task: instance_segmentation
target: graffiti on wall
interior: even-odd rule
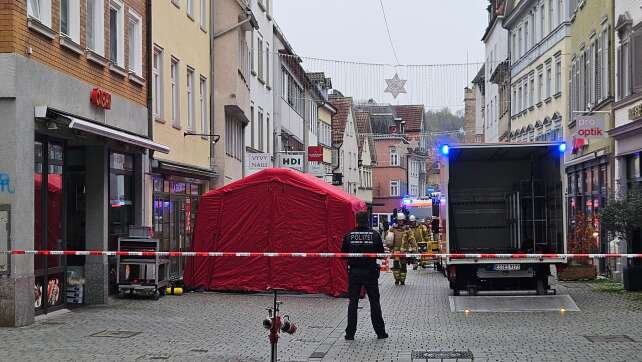
[[[11,180],[9,175],[5,173],[0,173],[0,193],[9,193],[13,194],[15,191],[11,184]]]

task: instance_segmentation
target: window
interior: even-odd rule
[[[621,45],[618,51],[619,63],[619,72],[620,76],[618,77],[619,81],[619,99],[621,99],[631,95],[631,65],[630,58],[631,60],[630,42],[627,38],[624,42],[623,40]]]
[[[80,5],[79,0],[60,0],[60,32],[72,40],[76,43],[80,43]]]
[[[390,192],[389,196],[393,197],[401,195],[400,194],[399,185],[399,181],[397,180],[391,180],[390,183]]]
[[[552,32],[555,27],[554,26],[554,0],[549,0],[548,3],[548,9],[549,13],[548,18],[548,31],[549,33]]]
[[[124,64],[124,11],[124,7],[122,3],[115,0],[111,0],[110,3],[109,16],[110,22],[109,26],[110,42],[110,62],[123,68]]]
[[[163,50],[156,46],[155,46],[153,51],[152,72],[152,86],[153,108],[154,119],[159,119],[163,117],[163,79],[162,75],[163,59]]]
[[[195,98],[194,91],[194,70],[188,66],[187,71],[187,92],[188,110],[187,108],[188,114],[188,119],[187,130],[194,131],[195,123],[194,125],[195,119],[195,101],[194,96]]]
[[[46,26],[51,27],[51,0],[27,0],[27,12],[29,17],[36,19],[41,23]]]
[[[186,6],[187,16],[193,19],[194,17],[194,0],[186,0]]]
[[[269,43],[266,43],[266,60],[265,69],[266,79],[265,77],[266,83],[269,87],[270,85],[270,56],[271,58]]]
[[[551,97],[552,87],[552,71],[550,61],[546,66],[546,96],[547,98]]]
[[[100,55],[104,55],[104,6],[103,0],[87,0],[86,19],[86,47]]]
[[[529,100],[530,102],[530,97],[528,85],[528,78],[525,78],[523,84],[524,82],[523,88],[524,94],[523,109],[525,109],[529,107],[530,105]]]
[[[525,32],[524,41],[524,45],[525,51],[523,52],[526,52],[530,49],[529,44],[530,40],[529,31],[529,21],[526,21],[525,24],[524,30]]]
[[[390,166],[399,166],[400,162],[399,161],[399,155],[398,155],[396,147],[390,147],[389,154],[390,152]]]
[[[207,98],[208,100],[207,93],[207,80],[205,77],[201,77],[200,80],[199,93],[200,113],[201,133],[207,134],[210,133],[207,126]]]
[[[535,105],[534,101],[535,91],[535,79],[534,74],[533,72],[530,76],[529,96],[529,106],[531,107]]]
[[[557,94],[561,92],[562,76],[562,71],[561,56],[557,56],[555,60],[555,70],[556,74],[555,83],[555,93]]]
[[[204,30],[208,29],[207,28],[207,21],[208,17],[207,10],[207,0],[200,0],[200,27]]]
[[[520,57],[523,55],[523,34],[522,27],[520,27],[518,31],[518,50],[517,54],[519,58]]]
[[[543,2],[540,7],[540,40],[544,38],[545,36],[545,5]]]
[[[601,56],[601,94],[603,99],[610,97],[610,83],[609,79],[610,59],[609,55],[610,47],[610,33],[608,29],[604,29],[601,38],[602,45],[601,46],[602,51]]]
[[[250,50],[248,46],[246,37],[247,35],[245,31],[239,29],[239,45],[238,49],[239,55],[239,71],[244,81],[248,84],[251,64],[252,58]]]
[[[129,42],[129,70],[141,77],[143,76],[142,69],[142,20],[140,16],[130,9],[129,16],[129,26],[128,30]]]
[[[250,121],[249,125],[250,131],[250,147],[255,148],[256,144],[255,139],[255,131],[256,127],[255,123],[255,118],[254,105],[252,104],[250,108]]]
[[[303,88],[302,88],[291,74],[284,68],[282,68],[283,80],[284,84],[283,85],[284,98],[288,103],[299,115],[303,117],[305,113],[305,100]]]
[[[266,152],[271,153],[271,141],[272,135],[271,128],[270,117],[269,113],[267,114],[266,115]]]
[[[513,86],[513,95],[511,99],[511,103],[512,114],[514,115],[518,113],[517,110],[517,91],[515,86]]]
[[[176,58],[172,58],[171,63],[171,88],[172,110],[172,116],[173,126],[180,129],[180,106],[179,83],[179,70],[178,68],[179,62]]]
[[[243,154],[243,128],[241,122],[235,119],[231,115],[226,115],[225,133],[226,141],[225,147],[227,155],[241,161]]]
[[[564,9],[563,0],[557,0],[557,23],[558,25],[562,23],[563,19],[563,13]]]
[[[260,151],[264,151],[264,117],[263,110],[259,107],[258,114],[258,148]]]
[[[514,61],[515,60],[518,58],[517,49],[516,33],[514,33],[512,35],[512,39],[511,52],[513,55],[512,57]]]
[[[258,61],[258,76],[259,80],[263,80],[263,61],[264,57],[263,48],[263,39],[259,37],[257,40],[257,45],[258,53],[257,51]]]
[[[523,109],[523,94],[521,82],[520,80],[518,87],[518,108],[518,112],[516,113],[521,113],[521,112]]]

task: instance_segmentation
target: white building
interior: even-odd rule
[[[332,141],[333,145],[337,150],[338,160],[338,164],[335,163],[335,168],[334,173],[338,173],[342,174],[342,188],[347,192],[353,195],[357,195],[360,180],[359,169],[359,152],[352,97],[344,97],[339,92],[335,91],[330,97],[330,102],[337,112],[332,118]]]
[[[274,94],[273,90],[274,82],[274,71],[272,54],[274,47],[274,42],[272,10],[272,0],[250,0],[250,7],[258,26],[251,31],[247,31],[247,42],[250,48],[250,107],[249,122],[244,131],[244,140],[246,153],[273,153],[274,141],[273,133],[274,127]]]
[[[615,139],[615,187],[617,191],[624,192],[627,188],[642,184],[640,153],[642,149],[642,5],[641,1],[623,0],[615,0],[615,17],[617,21],[615,28],[616,64],[616,85],[615,120],[614,128],[607,133]]]
[[[371,204],[373,199],[373,168],[376,163],[376,155],[372,129],[370,121],[370,113],[356,110],[355,115],[356,128],[358,137],[358,162],[359,180],[357,193],[357,197],[365,201],[366,203]]]
[[[500,141],[500,137],[509,130],[507,113],[509,112],[508,88],[503,80],[505,79],[500,72],[505,73],[509,76],[508,72],[502,67],[509,58],[508,47],[508,32],[502,25],[506,8],[506,0],[491,0],[488,7],[489,17],[489,21],[488,26],[482,38],[485,45],[485,109],[484,142],[489,143],[495,143]],[[504,119],[503,124],[500,120]]]

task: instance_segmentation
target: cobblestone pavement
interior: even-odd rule
[[[345,341],[343,337],[347,300],[315,295],[282,295],[283,311],[299,324],[299,331],[293,336],[282,336],[279,346],[279,361],[411,361],[411,351],[436,350],[470,350],[478,361],[510,361],[514,360],[549,361],[642,361],[642,301],[612,293],[596,292],[590,283],[570,283],[556,286],[560,294],[571,294],[581,312],[479,313],[454,313],[450,311],[447,283],[444,277],[432,271],[410,271],[406,287],[395,286],[389,273],[383,276],[381,282],[382,303],[390,339],[378,341],[370,324],[367,299],[363,301],[364,308],[360,310],[359,327],[355,341]],[[270,358],[266,331],[261,326],[261,321],[266,315],[265,308],[271,304],[271,295],[252,294],[191,293],[181,296],[168,296],[158,301],[138,299],[115,300],[108,306],[87,307],[41,321],[31,326],[14,329],[0,329],[0,361],[114,360],[233,361],[264,361]],[[633,340],[628,342],[592,342],[583,336],[606,336],[625,335]],[[127,338],[91,336],[104,331],[121,331],[140,332]]]

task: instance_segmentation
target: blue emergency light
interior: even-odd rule
[[[566,143],[563,143],[559,144],[558,148],[560,153],[564,153],[565,152],[567,148]]]
[[[445,144],[440,147],[440,152],[445,156],[447,156],[449,153],[449,145]]]

